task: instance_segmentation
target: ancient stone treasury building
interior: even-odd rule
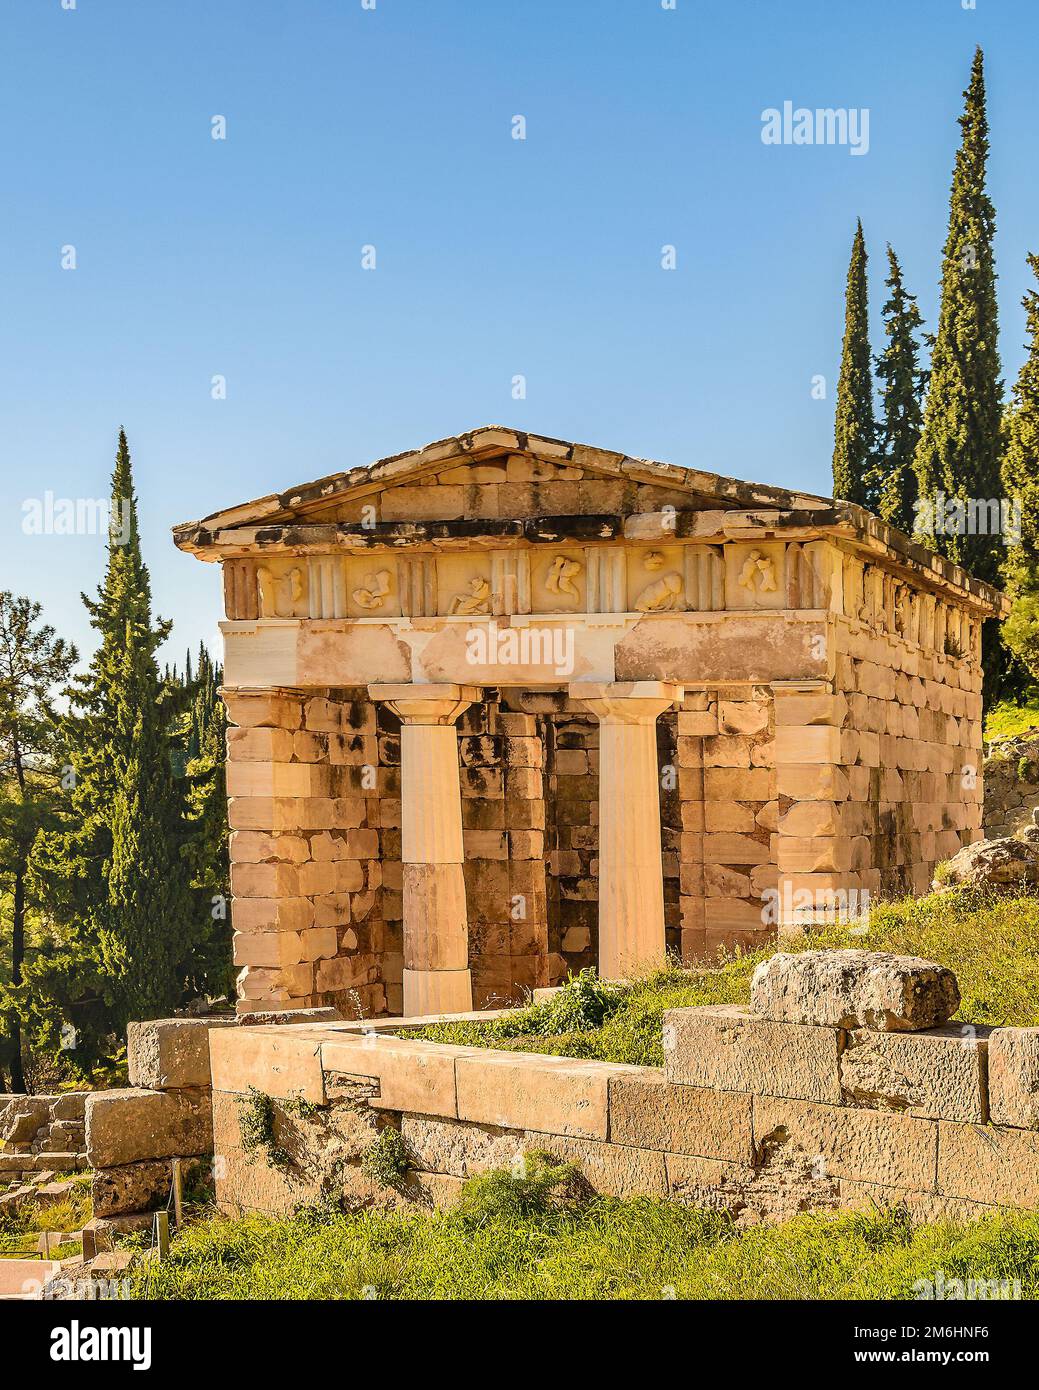
[[[592,964],[607,978],[628,975],[673,953],[688,963],[800,931],[886,891],[927,892],[935,864],[982,835],[980,624],[1006,609],[998,592],[852,505],[490,426],[178,526],[176,544],[223,569],[234,939],[241,1012],[334,1005],[345,1017],[455,1012],[513,1001]]]

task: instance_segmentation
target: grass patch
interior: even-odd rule
[[[984,727],[984,737],[987,742],[998,743],[1014,738],[1039,726],[1039,690],[1032,690],[1026,699],[1020,702],[1001,702],[991,707],[985,718]]]
[[[663,1299],[896,1300],[916,1298],[916,1281],[954,1278],[1020,1281],[1022,1298],[1039,1297],[1039,1214],[1003,1213],[972,1223],[913,1227],[903,1211],[799,1217],[782,1225],[737,1230],[727,1216],[658,1199],[594,1199],[578,1205],[566,1197],[567,1177],[555,1169],[534,1172],[522,1194],[509,1174],[485,1175],[469,1183],[455,1212],[366,1212],[349,1216],[310,1212],[286,1220],[251,1215],[238,1220],[210,1219],[176,1235],[169,1259],[135,1275],[132,1297],[170,1300],[275,1299],[659,1300]]]
[[[977,1024],[1039,1026],[1039,898],[950,893],[883,904],[873,909],[867,931],[858,926],[836,928],[783,947],[788,950],[847,947],[921,956],[950,967],[958,977],[962,999],[957,1018]],[[602,985],[588,971],[570,981],[558,995],[495,1020],[431,1025],[408,1034],[435,1041],[662,1067],[662,1017],[667,1008],[747,1002],[753,967],[776,952],[774,946],[724,962],[717,968],[686,972],[676,967],[657,971],[628,985]]]
[[[92,1217],[89,1175],[79,1175],[74,1179],[75,1187],[68,1197],[58,1203],[42,1207],[29,1203],[20,1207],[16,1214],[0,1216],[0,1258],[11,1257],[34,1253],[40,1235],[45,1231],[78,1232]],[[53,1249],[53,1258],[67,1258],[79,1252],[79,1243],[69,1242]]]

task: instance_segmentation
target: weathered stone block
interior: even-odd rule
[[[775,740],[775,756],[777,765],[790,764],[809,764],[838,765],[842,762],[841,751],[841,730],[827,725],[800,726],[777,724]]]
[[[671,1083],[659,1072],[646,1068],[642,1075],[614,1076],[609,1085],[609,1136],[611,1143],[711,1157],[733,1159],[746,1163],[753,1162],[750,1095]]]
[[[234,1025],[232,1020],[184,1019],[162,1019],[145,1022],[130,1022],[127,1031],[127,1052],[130,1086],[161,1090],[188,1087],[203,1088],[211,1085],[209,1046],[210,1029]]]
[[[934,1187],[938,1145],[937,1125],[932,1121],[909,1116],[760,1095],[753,1100],[753,1128],[755,1144],[761,1156],[787,1145],[817,1161],[818,1172],[827,1176],[877,1182],[887,1186],[926,1190]]]
[[[493,1168],[513,1169],[520,1160],[527,1146],[524,1132],[459,1122],[424,1115],[404,1114],[401,1124],[401,1132],[419,1168],[462,1178]]]
[[[981,1196],[994,1205],[1034,1209],[1039,1206],[1039,1133],[1022,1129],[939,1123],[938,1168],[938,1189],[943,1194],[972,1201]]]
[[[455,1070],[458,1059],[476,1054],[479,1050],[431,1043],[421,1040],[368,1034],[360,1037],[340,1037],[322,1044],[321,1063],[325,1070],[375,1078],[379,1083],[378,1099],[372,1103],[382,1108],[455,1118],[457,1112]]]
[[[51,1098],[44,1096],[16,1096],[7,1102],[4,1109],[3,1124],[0,1130],[0,1140],[13,1145],[31,1142],[39,1129],[49,1121]]]
[[[792,954],[780,953],[756,967],[751,984],[752,1007],[760,1016],[773,1020],[845,1028],[864,1027],[881,1031],[918,1031],[943,1025],[959,1006],[959,990],[953,972],[933,962],[886,953],[845,950],[824,950]]]
[[[990,1111],[992,1123],[1039,1131],[1039,1028],[997,1028],[990,1033],[988,1050]]]
[[[720,733],[750,735],[756,734],[766,729],[768,724],[769,710],[767,703],[763,701],[731,701],[721,700],[718,706],[718,728]]]
[[[609,1064],[577,1061],[564,1058],[488,1051],[459,1058],[456,1064],[458,1117],[502,1128],[526,1129],[542,1133],[606,1139],[608,1132],[608,1086],[610,1077],[630,1070]]]
[[[751,1166],[698,1156],[668,1153],[664,1155],[668,1192],[676,1199],[691,1204],[712,1209],[728,1209],[731,1203],[722,1196],[721,1189],[737,1185],[746,1187],[754,1180],[755,1171]]]
[[[170,1159],[136,1162],[95,1171],[91,1181],[91,1198],[95,1218],[104,1218],[122,1214],[153,1210],[165,1207],[172,1189],[172,1169]]]
[[[209,1093],[205,1091],[162,1092],[127,1089],[93,1093],[86,1102],[86,1150],[91,1166],[97,1169],[136,1163],[141,1161],[198,1154],[210,1150],[212,1142],[212,1107]]]
[[[321,1040],[310,1036],[296,1036],[286,1031],[271,1032],[251,1024],[235,1028],[214,1030],[210,1038],[213,1089],[244,1092],[251,1086],[269,1095],[281,1098],[299,1097],[316,1104],[323,1104],[326,1100],[320,1056]]]
[[[907,1111],[918,1116],[977,1123],[986,1121],[986,1077],[987,1029],[951,1026],[915,1033],[880,1033],[864,1029],[848,1032],[840,1059],[840,1079],[848,1103],[867,1108]]]
[[[587,1183],[598,1193],[623,1199],[638,1196],[664,1196],[667,1191],[665,1157],[662,1152],[606,1142],[541,1133],[527,1133],[527,1149],[544,1151],[558,1161],[573,1163],[581,1172]]]
[[[745,1006],[734,1005],[668,1010],[664,1016],[665,1073],[670,1082],[728,1091],[751,1092],[839,1103],[841,1094],[837,1063],[842,1036],[838,1030],[775,1022],[756,1017]]]

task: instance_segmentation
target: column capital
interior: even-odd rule
[[[662,681],[630,681],[626,682],[577,682],[569,684],[568,691],[570,698],[581,702],[600,719],[609,719],[627,723],[653,722],[663,711],[684,698],[684,687],[678,683]]]
[[[373,684],[368,686],[368,695],[374,700],[386,702],[406,724],[451,725],[468,706],[482,697],[481,687],[444,683],[413,684]]]

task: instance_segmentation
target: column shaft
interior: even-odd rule
[[[446,686],[370,686],[372,697],[387,699],[401,719],[401,797],[404,949],[403,1008],[405,1016],[471,1011],[472,991],[468,959],[468,924],[463,869],[463,845],[457,737],[454,720],[480,692],[468,687]]]
[[[655,730],[657,715],[682,696],[681,688],[656,681],[597,686],[573,685],[570,693],[600,718],[599,773],[599,869],[598,956],[600,978],[625,978],[663,963],[666,955],[660,813],[660,783]]]

